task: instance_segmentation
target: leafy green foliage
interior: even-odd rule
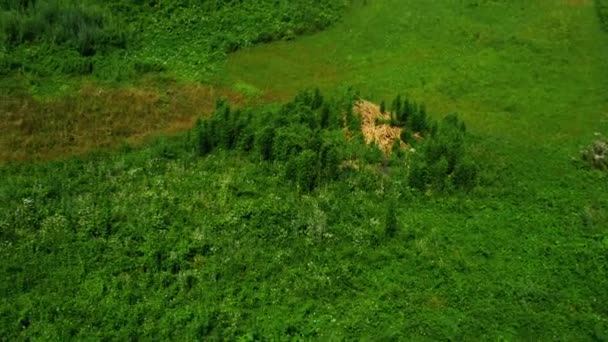
[[[225,54],[253,44],[283,39],[292,39],[298,35],[323,29],[337,20],[345,5],[345,1],[311,0],[285,1],[258,0],[232,1],[145,1],[53,0],[19,1],[6,0],[0,4],[0,45],[8,52],[0,57],[0,72],[7,74],[26,71],[30,77],[44,78],[60,74],[79,75],[90,75],[103,79],[126,79],[138,74],[163,72],[169,69],[188,68],[186,75],[208,72],[214,63],[222,59]],[[179,47],[189,48],[189,53],[185,53]],[[201,69],[201,60],[207,61]],[[59,63],[55,61],[60,56]]]
[[[452,114],[447,116],[441,121],[435,134],[424,141],[417,154],[413,157],[409,183],[415,188],[423,190],[428,189],[439,191],[448,191],[454,186],[463,189],[472,189],[477,183],[478,165],[467,155],[466,138],[466,129],[464,123],[459,120],[457,116]],[[411,139],[406,133],[405,139]]]
[[[17,2],[4,5],[2,29],[4,33],[4,43],[12,48],[29,43],[46,44],[52,46],[64,46],[77,51],[84,57],[92,56],[99,52],[107,51],[114,48],[126,48],[127,34],[118,24],[107,10],[103,10],[101,7],[68,1],[41,0],[33,2]]]
[[[343,152],[340,146],[345,146],[346,142],[342,132],[343,125],[339,124],[345,102],[351,106],[355,99],[326,101],[318,89],[312,91],[304,91],[299,93],[293,101],[276,110],[269,111],[263,116],[255,116],[255,121],[250,112],[233,111],[225,101],[219,101],[215,112],[210,118],[198,121],[192,134],[194,138],[193,147],[202,157],[217,149],[245,151],[255,159],[272,162],[277,166],[285,169],[284,175],[286,180],[294,182],[297,187],[306,192],[314,190],[317,186],[337,178],[340,173],[340,165],[343,160]],[[347,120],[344,124],[352,127],[360,121],[351,109]]]
[[[395,204],[391,201],[388,206],[387,211],[384,232],[386,237],[391,238],[395,236],[395,235],[398,231],[398,221],[396,215],[396,213]]]
[[[419,105],[415,102],[411,101],[407,98],[397,95],[392,104],[392,110],[390,114],[390,124],[394,126],[404,127],[414,132],[422,135],[426,135],[432,127],[427,117],[426,108],[424,104]]]
[[[566,210],[571,204],[538,193],[522,208],[517,188],[512,192],[505,182],[472,197],[456,191],[450,196],[438,195],[430,199],[410,190],[404,180],[410,154],[396,158],[390,167],[368,155],[382,152],[363,143],[356,132],[347,140],[342,119],[348,98],[326,97],[319,109],[313,92],[306,92],[281,107],[232,108],[220,100],[214,115],[199,122],[189,135],[161,139],[145,147],[48,163],[7,165],[0,167],[0,278],[0,334],[8,339],[119,339],[140,338],[228,340],[249,339],[362,339],[383,334],[391,326],[392,336],[474,339],[488,326],[498,322],[535,323],[534,335],[544,336],[545,329],[581,329],[587,337],[603,336],[603,321],[595,316],[604,308],[589,306],[590,313],[577,313],[578,321],[560,319],[574,313],[560,305],[565,298],[581,305],[588,303],[587,290],[603,304],[606,273],[600,256],[608,248],[601,230],[608,202],[602,200],[574,215]],[[449,118],[440,123],[436,137],[426,137],[422,145],[441,139],[427,151],[441,150],[440,157],[424,157],[430,177],[441,177],[450,166],[450,152],[464,134],[459,121]],[[569,235],[535,229],[541,224],[554,227],[566,220]],[[559,279],[559,293],[543,290],[546,277]],[[329,120],[331,128],[319,128],[324,108],[329,108]],[[576,229],[577,223],[598,238],[587,239]],[[453,179],[467,161],[460,156],[456,161]],[[580,270],[597,281],[590,282],[580,278]],[[462,329],[444,320],[461,319]],[[530,308],[544,312],[538,322]],[[510,329],[484,333],[494,337]],[[578,264],[577,269],[564,268],[562,264]],[[487,297],[502,294],[488,305]],[[407,309],[406,318],[394,313]],[[528,239],[518,239],[523,229]],[[567,188],[560,195],[572,196]]]
[[[75,160],[0,167],[0,277],[0,331],[5,340],[134,339],[204,340],[553,340],[606,340],[608,330],[605,256],[607,252],[608,183],[603,173],[574,168],[565,161],[605,122],[606,47],[590,6],[584,1],[469,1],[378,1],[365,10],[354,11],[346,23],[334,31],[290,44],[276,44],[251,50],[231,63],[232,73],[263,90],[268,79],[283,94],[320,81],[318,59],[307,56],[326,56],[328,46],[336,46],[323,84],[364,82],[372,93],[389,98],[393,89],[411,89],[433,107],[472,112],[465,119],[485,150],[473,159],[484,166],[476,193],[454,191],[450,196],[410,193],[399,171],[409,166],[399,160],[378,172],[371,165],[347,163],[340,180],[302,195],[270,163],[251,160],[239,152],[217,149],[203,158],[186,155],[171,143]],[[401,231],[379,245],[389,197],[394,200]],[[252,68],[247,59],[263,61],[268,68]],[[155,6],[167,2],[138,0],[138,4]],[[358,150],[345,146],[349,160]],[[207,59],[196,68],[207,68]]]

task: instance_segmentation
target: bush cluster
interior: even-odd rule
[[[14,47],[28,43],[44,43],[52,45],[65,46],[75,50],[85,57],[93,56],[99,52],[106,51],[116,48],[126,48],[127,42],[127,32],[113,17],[109,11],[100,6],[88,5],[70,1],[66,2],[47,0],[23,1],[7,1],[2,7],[2,28],[4,43],[10,47]]]
[[[418,103],[400,95],[397,95],[391,104],[389,124],[393,126],[401,127],[402,129],[401,140],[409,145],[413,145],[416,143],[415,134],[422,136],[432,135],[433,132],[437,129],[436,124],[429,120],[427,115],[426,106]],[[386,105],[384,100],[381,105],[381,112],[386,113]]]
[[[302,191],[312,191],[319,185],[337,178],[340,172],[340,165],[343,160],[345,140],[341,130],[349,121],[343,122],[341,117],[344,110],[355,118],[355,114],[337,103],[326,101],[318,90],[300,92],[294,100],[276,111],[270,111],[261,117],[254,117],[251,111],[233,110],[225,101],[219,101],[214,114],[209,118],[197,122],[192,135],[194,140],[192,145],[200,156],[204,156],[218,149],[246,152],[262,161],[277,164],[282,168],[285,179],[294,182]],[[347,108],[352,108],[352,99]]]
[[[24,70],[38,76],[47,76],[54,73],[75,74],[89,74],[96,70],[95,75],[106,77],[118,70],[117,78],[128,77],[136,73],[165,72],[165,66],[149,60],[162,60],[171,64],[177,59],[198,65],[201,60],[215,60],[240,48],[257,43],[283,39],[291,39],[298,35],[323,29],[338,19],[347,1],[313,0],[242,0],[168,1],[146,0],[129,1],[107,0],[1,0],[0,5],[0,47],[7,52],[0,55],[0,74],[7,74],[14,70]],[[107,61],[110,55],[116,57],[108,63],[94,57],[103,56]],[[67,56],[60,64],[54,63],[54,59]],[[119,52],[126,49],[130,51],[127,58]],[[195,60],[187,60],[192,54],[197,56]],[[77,52],[77,57],[66,52]],[[180,53],[176,53],[176,46],[180,47]]]
[[[239,151],[257,160],[278,166],[285,179],[296,184],[302,191],[311,191],[340,177],[345,161],[355,162],[360,169],[366,165],[384,165],[387,161],[376,145],[367,145],[361,140],[361,124],[359,115],[352,110],[357,94],[351,90],[338,99],[326,99],[318,90],[301,92],[290,102],[277,109],[255,114],[250,110],[234,110],[224,101],[218,102],[214,115],[197,122],[193,132],[191,145],[200,156],[204,156],[216,150]],[[412,188],[423,190],[431,189],[440,192],[456,189],[470,189],[476,185],[478,166],[468,155],[466,144],[466,126],[456,115],[449,115],[438,123],[428,119],[424,106],[399,100],[400,106],[393,106],[394,113],[402,113],[397,117],[402,121],[406,112],[409,127],[413,126],[417,129],[404,129],[402,136],[404,142],[414,144],[413,131],[424,136],[413,154],[395,153],[398,163],[409,163],[409,182]],[[350,134],[344,134],[346,128]]]
[[[454,187],[462,189],[471,189],[477,184],[478,166],[468,154],[466,143],[466,126],[456,115],[452,114],[445,117],[439,124],[433,123],[436,128],[434,134],[425,139],[412,159],[409,179],[412,187],[422,190],[449,191]]]

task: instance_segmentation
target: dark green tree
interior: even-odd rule
[[[395,236],[398,231],[399,227],[398,221],[396,213],[395,203],[391,200],[387,208],[386,218],[385,222],[384,233],[386,237],[391,238]]]
[[[397,96],[393,101],[392,105],[391,120],[391,125],[397,125],[398,121],[399,113],[401,113],[402,109],[402,102],[401,95],[397,95]]]
[[[330,127],[331,112],[331,110],[329,106],[330,105],[324,104],[321,109],[320,118],[320,125],[322,129],[325,129]]]
[[[269,126],[262,129],[261,133],[256,137],[256,144],[260,154],[262,160],[268,161],[273,159],[273,147],[274,143],[275,131],[272,127]]]
[[[410,130],[406,127],[404,127],[400,135],[400,138],[402,141],[410,146],[413,146],[416,142],[416,141]]]
[[[312,98],[311,108],[314,110],[318,109],[323,105],[324,101],[324,99],[319,89],[320,88],[315,88]]]
[[[313,191],[317,184],[318,177],[317,173],[319,168],[318,161],[318,156],[314,151],[310,150],[304,150],[300,155],[296,157],[297,163],[297,182],[298,186],[301,191],[308,192]]]

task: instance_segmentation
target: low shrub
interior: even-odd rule
[[[608,171],[608,140],[602,138],[595,141],[588,147],[581,151],[582,160],[590,167],[600,170],[604,171]]]

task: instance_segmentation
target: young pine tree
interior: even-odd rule
[[[395,205],[393,201],[391,201],[388,206],[387,209],[386,219],[385,224],[384,233],[386,237],[391,238],[395,236],[398,230],[398,222],[396,214],[396,210]]]
[[[200,156],[206,155],[212,151],[213,147],[210,137],[210,126],[209,121],[204,121],[199,124],[197,130],[196,134],[197,144],[197,151]]]
[[[317,184],[318,177],[317,173],[319,168],[318,161],[318,156],[314,151],[310,150],[305,150],[296,157],[297,173],[297,183],[301,191],[308,192],[313,191]]]
[[[399,124],[403,126],[404,125],[406,125],[409,119],[412,114],[412,105],[408,99],[406,98],[403,103],[401,110],[399,114]]]
[[[319,89],[320,88],[315,88],[312,98],[311,108],[314,110],[318,109],[319,108],[323,105],[324,101],[324,99]]]
[[[259,135],[256,136],[256,144],[259,150],[260,154],[262,160],[268,161],[273,159],[273,148],[275,133],[274,129],[271,127],[266,127],[262,129]]]
[[[401,113],[402,109],[402,104],[401,95],[397,95],[397,96],[394,100],[392,106],[391,121],[391,125],[395,125],[398,123],[399,119],[399,113]]]
[[[326,104],[324,104],[321,109],[320,118],[320,125],[322,129],[324,129],[329,128],[330,124],[331,111],[329,106]]]

